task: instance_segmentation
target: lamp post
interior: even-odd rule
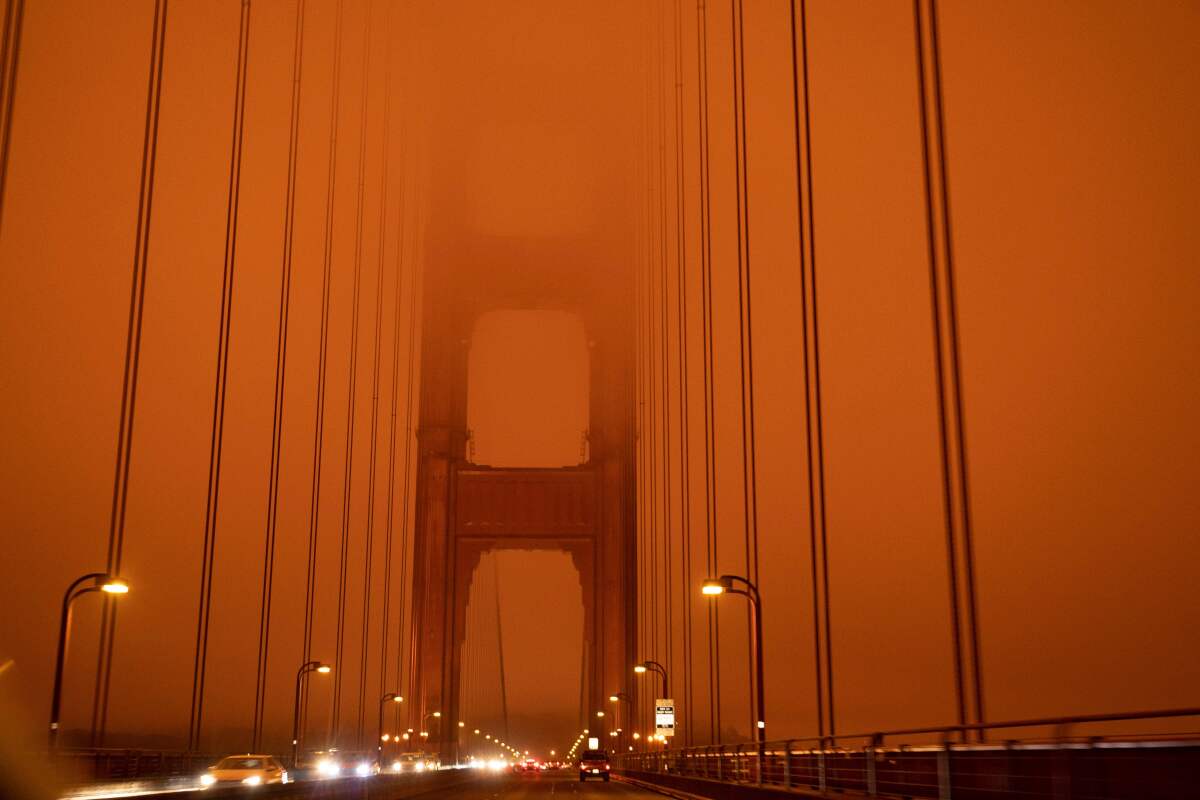
[[[119,578],[103,573],[88,573],[78,578],[70,584],[63,597],[58,639],[54,679],[52,693],[49,726],[49,748],[52,752],[56,748],[60,719],[63,674],[69,639],[71,606],[75,599],[81,595],[97,591],[102,591],[112,596],[118,596],[128,593],[129,587],[127,583]]]
[[[622,719],[620,713],[620,702],[623,701],[632,707],[632,702],[629,696],[623,692],[618,692],[609,696],[609,701],[616,705],[617,713],[617,717],[615,721],[615,729],[618,734],[618,747],[622,747],[624,737],[619,735],[622,733]],[[632,720],[628,718],[624,720],[624,725],[629,725]]]
[[[634,672],[638,674],[643,674],[647,672],[654,672],[660,675],[662,680],[662,693],[660,697],[665,698],[669,698],[669,687],[668,674],[664,666],[659,662],[652,660],[647,660],[634,666]]]
[[[746,596],[750,601],[753,613],[753,629],[755,650],[756,694],[757,717],[756,722],[756,741],[761,745],[766,741],[765,704],[764,698],[762,616],[762,603],[759,591],[755,584],[743,577],[732,575],[723,575],[717,578],[709,578],[704,581],[701,588],[702,594],[714,598],[726,593]]]
[[[383,728],[384,708],[388,702],[399,704],[404,702],[404,697],[396,693],[389,692],[383,695],[380,702],[378,729],[378,735],[377,739],[380,756],[382,759],[383,743]]]
[[[299,715],[302,679],[307,673],[316,672],[320,674],[329,674],[332,670],[332,666],[318,661],[308,661],[301,665],[297,672],[295,684],[295,695],[293,725],[292,752],[292,770],[298,769],[298,759],[300,735],[299,724]]]
[[[664,666],[657,661],[647,660],[639,664],[634,666],[634,672],[640,674],[650,671],[658,673],[662,679],[662,697],[665,698],[669,697],[669,688],[668,675]]]

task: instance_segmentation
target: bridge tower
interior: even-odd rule
[[[439,268],[430,260],[423,294],[422,341],[414,552],[411,713],[443,712],[442,724],[430,731],[429,748],[454,757],[467,603],[475,569],[486,552],[505,549],[559,549],[569,554],[580,575],[584,612],[585,661],[582,692],[589,712],[605,707],[604,697],[626,686],[632,661],[636,602],[634,452],[635,386],[631,270],[580,265],[580,256],[557,245],[506,244],[493,239],[479,248],[478,267]],[[579,466],[543,469],[486,467],[468,461],[467,400],[469,346],[475,321],[490,310],[564,310],[581,316],[589,343],[589,459]],[[462,264],[462,240],[455,249],[455,262]]]

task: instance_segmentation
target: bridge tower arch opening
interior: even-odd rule
[[[471,755],[483,759],[495,753],[483,734],[494,734],[513,744],[534,747],[570,740],[587,723],[582,694],[584,667],[589,659],[586,621],[583,609],[585,554],[580,547],[571,552],[545,547],[538,541],[508,542],[501,549],[473,551],[474,568],[466,580],[468,597],[458,648],[460,721],[466,721],[456,741],[460,761]],[[523,590],[536,581],[538,592]]]
[[[635,630],[636,591],[634,514],[634,322],[623,270],[581,269],[564,278],[562,259],[545,259],[514,269],[429,269],[424,287],[413,584],[413,636],[408,687],[413,715],[440,711],[450,723],[431,733],[427,747],[452,760],[461,708],[462,650],[472,575],[485,552],[513,550],[559,550],[568,554],[579,574],[587,652],[582,668],[580,698],[585,709],[604,709],[607,695],[629,689]],[[505,316],[532,312],[553,342],[524,368],[550,371],[556,379],[541,386],[552,394],[566,383],[576,387],[561,396],[575,398],[552,407],[561,436],[556,461],[529,463],[505,456],[499,440],[520,443],[523,425],[515,424],[485,443],[483,425],[473,454],[471,424],[486,418],[471,408],[470,392],[529,392],[521,369],[497,370],[481,385],[472,381],[472,340]],[[556,352],[566,360],[543,357]]]

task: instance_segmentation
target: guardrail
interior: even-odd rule
[[[869,796],[971,800],[996,800],[1019,797],[1029,800],[1149,800],[1200,796],[1200,734],[1130,734],[1096,731],[1073,734],[1072,728],[1179,718],[1200,718],[1200,708],[1154,712],[1050,718],[975,725],[922,728],[828,737],[623,754],[615,759],[619,770],[642,779],[683,789],[680,779],[697,779],[688,791],[704,795],[705,782],[790,790],[851,792]],[[995,734],[1025,731],[1023,739]],[[1031,736],[1035,729],[1045,729],[1049,735]]]
[[[81,781],[93,782],[108,781],[131,781],[149,778],[159,778],[198,774],[221,758],[222,754],[190,753],[179,751],[165,751],[124,748],[60,748],[51,756],[56,767],[74,776]]]

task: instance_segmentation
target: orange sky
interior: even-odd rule
[[[941,0],[952,205],[988,711],[993,719],[1194,705],[1200,611],[1200,9],[1194,2]],[[943,723],[953,720],[911,5],[900,0],[811,0],[808,5],[835,666],[841,731]],[[362,320],[352,489],[353,546],[361,548],[366,513],[375,275],[383,263],[385,299],[394,297],[399,249],[404,293],[420,271],[486,267],[488,248],[512,242],[558,262],[565,282],[586,271],[644,269],[646,36],[659,24],[637,0],[598,4],[549,0],[372,3],[364,192]],[[151,1],[28,3],[0,245],[0,691],[26,712],[27,734],[41,736],[61,591],[77,575],[103,566],[117,425],[152,7]],[[124,570],[135,591],[124,601],[112,689],[111,740],[162,733],[161,745],[181,747],[188,713],[223,248],[238,2],[172,0]],[[814,730],[789,46],[786,0],[745,0],[761,583],[767,604],[767,693],[773,735],[804,735]],[[256,0],[254,12],[207,712],[208,742],[241,747],[238,731],[249,724],[267,486],[295,3]],[[283,747],[299,653],[329,144],[333,0],[307,0],[274,641],[271,650],[267,747]],[[724,572],[743,569],[729,5],[709,3],[720,564]],[[345,0],[317,649],[331,648],[344,455],[365,0]],[[539,586],[575,586],[568,560],[547,554],[499,557],[512,711],[542,747],[564,745],[577,727],[578,637],[562,614],[555,637],[538,635]],[[695,4],[683,3],[685,241],[688,243],[693,458],[701,454]],[[67,683],[65,726],[86,726],[97,630],[94,597],[80,601]],[[723,726],[746,733],[743,613],[724,602]],[[473,408],[505,437],[524,438],[513,403],[562,369],[528,377],[516,391],[477,391]],[[383,140],[384,75],[391,66],[391,138]],[[385,336],[380,383],[390,401],[391,340]],[[401,370],[407,369],[408,324],[401,325]],[[380,182],[389,181],[381,236]],[[703,461],[693,461],[692,488],[701,485]],[[381,174],[382,146],[391,146],[389,174]]]

